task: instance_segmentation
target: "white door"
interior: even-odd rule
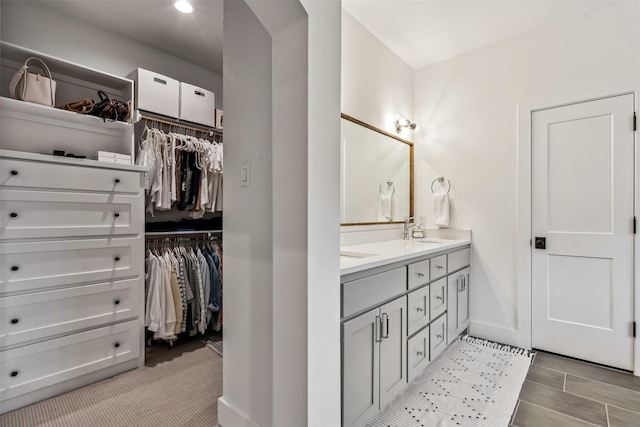
[[[628,94],[534,112],[532,119],[532,148],[533,152],[532,179],[532,346],[536,348],[629,370],[633,369],[632,309],[633,305],[633,203],[634,146],[633,125],[634,95]],[[546,238],[546,248],[537,248],[543,244],[541,238]]]

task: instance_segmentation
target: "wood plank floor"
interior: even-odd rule
[[[512,427],[572,427],[577,426],[626,427],[640,427],[640,378],[627,373],[539,351],[536,356],[523,385],[511,422]]]

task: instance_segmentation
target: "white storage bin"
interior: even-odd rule
[[[215,110],[215,93],[184,82],[180,82],[180,114],[179,119],[187,121],[202,124],[213,127],[215,127],[215,121],[216,117]]]
[[[180,110],[180,82],[157,73],[140,68],[138,68],[128,76],[135,81],[135,92],[136,108],[164,115],[171,117],[178,118]]]

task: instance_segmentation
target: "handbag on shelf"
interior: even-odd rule
[[[55,106],[56,81],[52,78],[51,73],[47,65],[39,58],[35,57],[31,57],[26,60],[24,64],[14,75],[10,82],[9,91],[10,96],[16,99],[49,106]],[[45,74],[46,75],[36,74],[29,72],[29,63],[33,61],[38,62]]]
[[[124,121],[128,120],[130,112],[130,102],[126,103],[116,99],[110,99],[108,95],[103,91],[99,90],[98,93],[100,100],[96,102],[92,110],[87,113],[107,120],[118,121]]]

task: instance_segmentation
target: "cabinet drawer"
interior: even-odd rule
[[[104,235],[138,234],[141,230],[142,198],[138,196],[114,194],[92,194],[15,190],[1,189],[0,194],[0,238],[4,239]]]
[[[343,305],[342,316],[346,317],[366,308],[375,306],[393,297],[402,293],[406,290],[406,270],[404,266],[396,269],[348,282],[342,284],[342,291],[343,295],[342,299]]]
[[[429,363],[430,359],[429,355],[430,347],[430,328],[426,327],[417,334],[408,340],[407,355],[408,359],[407,368],[407,382],[411,382],[415,378],[420,375]]]
[[[138,357],[141,350],[140,326],[138,320],[114,325],[0,352],[0,394],[5,399],[11,398],[130,360]]]
[[[430,360],[432,361],[447,347],[446,340],[446,317],[447,316],[443,315],[430,324]]]
[[[437,279],[446,275],[447,271],[447,255],[440,255],[442,256],[435,257],[431,259],[430,268],[430,278],[432,281]]]
[[[131,277],[138,277],[142,276],[143,242],[138,238],[114,238],[112,239],[101,239],[15,243],[0,244],[0,294],[32,291],[54,287],[73,286],[84,282],[112,280]]]
[[[0,185],[25,188],[34,188],[91,191],[138,193],[141,187],[141,176],[138,172],[122,170],[48,163],[2,158],[0,162]]]
[[[22,343],[55,335],[77,331],[84,328],[100,326],[104,324],[139,317],[139,309],[142,305],[142,279],[122,280],[23,295],[0,298],[0,347]]]
[[[428,324],[430,319],[429,300],[429,284],[408,294],[408,326],[407,330],[409,336]]]
[[[447,263],[448,269],[446,270],[450,273],[458,270],[469,265],[470,263],[470,248],[466,248],[461,250],[451,253],[447,255]]]
[[[426,260],[415,263],[408,265],[408,289],[412,289],[429,281],[430,264],[430,260]]]
[[[430,318],[434,319],[444,312],[447,308],[446,293],[446,285],[447,283],[446,278],[443,278],[429,285],[430,289]]]

